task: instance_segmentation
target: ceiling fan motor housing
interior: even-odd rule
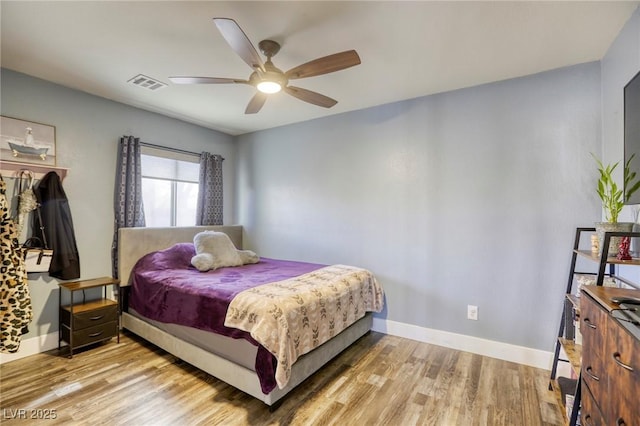
[[[280,44],[272,40],[263,40],[259,42],[258,46],[261,52],[269,59],[274,56],[279,52],[280,48]]]

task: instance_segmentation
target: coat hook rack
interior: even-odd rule
[[[53,166],[43,166],[35,164],[29,164],[0,160],[0,172],[6,177],[14,178],[18,176],[20,171],[26,169],[30,170],[34,174],[34,178],[39,180],[46,174],[51,171],[57,172],[62,182],[64,180],[68,172],[68,168],[57,167]]]

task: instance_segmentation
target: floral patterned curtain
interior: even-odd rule
[[[114,278],[118,277],[117,265],[118,259],[118,230],[123,227],[141,227],[145,226],[145,221],[141,190],[142,186],[140,146],[140,139],[132,136],[123,136],[119,142],[116,170],[116,178],[114,200],[114,234],[112,248],[112,269]]]
[[[196,225],[223,225],[223,179],[222,168],[223,156],[202,152],[200,160],[199,189],[196,216]]]

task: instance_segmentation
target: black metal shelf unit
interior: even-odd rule
[[[559,362],[572,362],[578,365],[578,378],[574,394],[574,401],[572,411],[569,417],[569,425],[573,426],[577,424],[581,398],[581,371],[579,367],[580,349],[571,343],[575,338],[575,327],[573,322],[578,308],[578,302],[572,294],[572,290],[576,275],[591,275],[596,276],[596,286],[602,286],[606,277],[612,277],[626,284],[637,288],[637,284],[615,274],[615,265],[640,265],[640,259],[620,260],[615,257],[609,257],[609,245],[612,237],[628,237],[635,238],[640,237],[640,233],[628,232],[605,232],[602,243],[601,255],[592,254],[590,250],[580,250],[580,245],[584,234],[592,234],[596,232],[595,228],[585,227],[580,227],[576,230],[569,274],[563,304],[563,312],[555,345],[554,358],[550,379],[549,389],[553,390]],[[598,272],[586,272],[576,271],[577,260],[579,256],[596,262],[598,266]],[[560,359],[560,349],[565,346],[565,352],[574,354],[577,360],[565,359]]]

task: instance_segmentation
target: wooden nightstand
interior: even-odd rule
[[[107,298],[107,286],[114,286],[119,296],[119,288],[120,280],[109,277],[103,277],[94,279],[60,283],[59,302],[59,341],[58,348],[60,349],[62,340],[69,344],[69,358],[72,358],[74,349],[110,339],[116,336],[119,343],[119,301]],[[100,287],[104,289],[102,298],[95,300],[85,301],[83,293],[82,303],[75,303],[74,298],[75,292]],[[62,307],[62,288],[70,292],[70,304]]]

